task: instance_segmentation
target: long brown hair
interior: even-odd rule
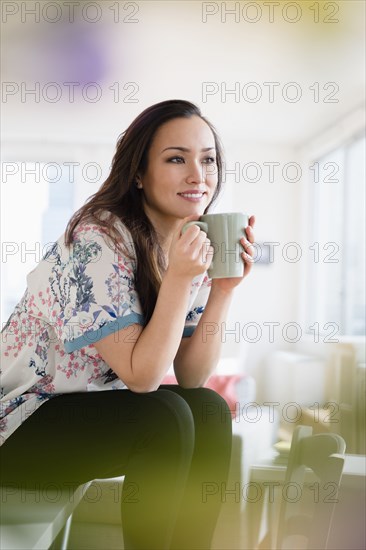
[[[125,254],[129,254],[127,243],[121,243],[120,234],[115,226],[115,216],[120,219],[130,232],[133,240],[137,263],[135,278],[135,287],[138,294],[146,324],[152,316],[165,267],[165,260],[154,227],[144,212],[141,191],[137,189],[137,175],[143,176],[147,168],[149,148],[158,129],[165,123],[173,119],[198,116],[208,124],[214,136],[216,151],[218,183],[211,201],[205,210],[205,214],[221,191],[223,154],[220,140],[214,127],[202,114],[196,105],[184,100],[168,100],[156,104],[143,111],[119,137],[109,176],[95,194],[88,198],[87,202],[73,215],[68,223],[65,234],[65,245],[69,247],[73,244],[73,232],[78,224],[87,220],[102,226],[110,237],[116,249]],[[101,216],[104,210],[114,215],[110,217]]]

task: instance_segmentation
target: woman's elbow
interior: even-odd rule
[[[148,393],[156,391],[159,387],[159,384],[145,383],[129,383],[131,384],[127,384],[128,389],[134,393]]]

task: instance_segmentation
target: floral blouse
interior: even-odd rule
[[[94,224],[80,223],[74,232],[74,242],[70,248],[65,247],[63,234],[51,247],[34,270],[28,274],[25,293],[13,311],[1,333],[1,370],[0,445],[43,403],[55,395],[74,392],[123,389],[127,386],[104,361],[95,348],[94,343],[106,336],[132,324],[144,325],[144,319],[134,281],[136,259],[131,235],[121,221],[116,218],[116,224],[130,255],[117,253],[103,228]],[[188,337],[193,333],[207,302],[211,281],[206,274],[193,278],[183,337]]]

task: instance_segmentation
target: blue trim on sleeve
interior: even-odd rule
[[[192,335],[196,328],[196,326],[186,326],[184,329],[183,333],[183,337],[190,337]]]
[[[120,317],[107,323],[98,329],[87,331],[82,335],[70,341],[64,341],[64,344],[66,352],[70,353],[77,350],[94,343],[100,340],[106,336],[115,332],[132,324],[138,323],[136,324],[144,325],[144,319],[142,314],[132,313],[128,315]]]

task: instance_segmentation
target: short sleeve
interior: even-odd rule
[[[123,233],[123,243],[127,250],[126,254],[117,251],[101,227],[94,225],[81,225],[74,234],[74,242],[67,266],[59,274],[56,265],[50,278],[51,290],[60,293],[61,303],[60,323],[61,335],[66,351],[70,353],[94,343],[108,335],[135,323],[143,325],[144,321],[141,307],[135,287],[134,280],[135,257],[133,253],[133,245],[131,236],[127,230]]]
[[[185,325],[183,333],[183,337],[190,337],[193,333],[198,323],[205,308],[208,298],[210,291],[211,284],[211,280],[206,273],[203,278],[199,281],[193,283],[193,291],[192,302],[188,313],[186,319]]]

